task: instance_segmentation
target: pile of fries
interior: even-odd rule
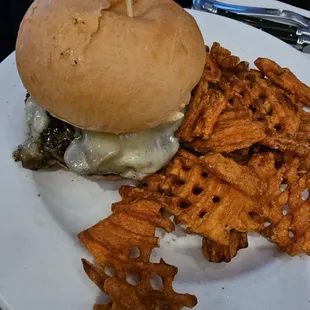
[[[260,58],[256,60],[255,64],[259,70],[249,69],[249,64],[241,60],[215,42],[207,55],[205,68],[203,76],[195,91],[184,121],[177,134],[178,138],[183,142],[183,147],[166,168],[145,180],[144,184],[149,190],[159,192],[170,197],[177,197],[188,203],[182,207],[172,204],[166,209],[174,215],[176,219],[187,226],[187,231],[201,235],[203,239],[202,248],[204,256],[211,262],[228,262],[236,255],[238,250],[247,247],[247,232],[256,232],[266,237],[290,255],[296,255],[303,251],[310,256],[310,203],[306,196],[309,187],[310,141],[310,114],[303,109],[305,105],[310,106],[310,89],[296,78],[288,69],[283,69],[272,60]]]
[[[161,214],[161,209],[173,215],[175,223],[186,225],[186,233],[202,235],[202,253],[209,262],[230,262],[240,249],[248,248],[247,233],[256,232],[274,243],[291,256],[303,253],[310,255],[310,200],[308,191],[310,182],[310,114],[303,108],[310,105],[310,89],[305,85],[288,69],[282,68],[272,60],[260,58],[254,62],[258,70],[249,68],[249,63],[242,61],[215,42],[210,51],[207,47],[205,70],[199,84],[193,92],[191,101],[183,123],[176,135],[182,143],[180,150],[164,169],[146,178],[139,187],[124,186],[120,190],[123,200],[113,206],[113,215],[80,235],[81,240],[94,256],[99,268],[84,261],[85,270],[92,280],[112,297],[112,304],[98,309],[125,309],[121,302],[135,303],[134,309],[154,309],[158,306],[164,306],[168,309],[180,309],[184,306],[193,307],[197,301],[194,296],[175,293],[172,288],[172,282],[177,270],[162,261],[158,264],[150,264],[149,259],[152,248],[158,245],[154,234],[156,226],[171,232],[173,224]],[[136,288],[129,287],[124,276],[131,271],[139,272],[141,280]],[[164,285],[160,291],[154,293],[149,284],[149,279],[153,274],[162,277]],[[112,266],[118,274],[110,281],[102,270],[105,265]],[[142,251],[139,258],[132,260],[127,253],[131,246],[136,246]],[[123,290],[122,302],[118,298],[119,290]]]

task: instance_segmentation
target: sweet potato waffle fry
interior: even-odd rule
[[[256,174],[251,171],[247,166],[243,166],[236,163],[231,159],[225,157],[220,154],[214,154],[201,157],[200,160],[205,167],[210,171],[220,178],[233,186],[237,189],[242,192],[249,197],[258,197],[263,195],[266,189],[266,185],[258,178]]]
[[[240,233],[236,231],[230,231],[230,242],[228,246],[221,245],[205,237],[203,238],[202,243],[202,251],[204,256],[211,262],[230,262],[233,257],[235,257],[239,249],[245,248],[248,246],[246,233]],[[172,212],[175,207],[179,206],[184,207],[188,206],[188,201],[185,200],[179,197],[168,194],[163,195],[163,191],[159,189],[152,188],[151,192],[149,187],[147,190],[140,188],[128,186],[123,186],[119,191],[126,193],[127,196],[138,196],[140,195],[145,198],[152,201],[154,200],[162,204],[163,208]],[[158,182],[161,178],[160,174],[155,177]],[[152,185],[158,186],[154,182]],[[179,222],[179,220],[175,219],[175,222]]]
[[[204,139],[208,139],[213,130],[214,125],[216,121],[222,112],[226,109],[227,101],[223,94],[217,90],[209,89],[207,93],[203,94],[203,97],[205,108],[197,121],[193,132],[196,137],[201,137]]]
[[[206,61],[203,75],[206,82],[213,83],[217,83],[220,81],[222,74],[221,70],[217,63],[212,59],[211,55],[210,55],[207,50],[206,59]]]
[[[132,192],[130,196],[126,195],[126,190],[121,190],[122,201],[112,204],[113,215],[79,234],[79,239],[93,256],[95,261],[95,265],[83,259],[84,270],[92,281],[111,298],[112,302],[108,305],[96,305],[94,309],[119,309],[154,310],[158,307],[165,307],[176,310],[186,307],[193,308],[197,302],[196,296],[185,294],[178,294],[173,290],[172,283],[177,271],[176,267],[168,265],[162,260],[158,263],[150,263],[151,250],[159,246],[159,241],[155,234],[155,228],[159,227],[169,232],[174,229],[173,223],[168,219],[163,217],[160,212],[163,204],[158,201],[147,199],[149,195],[140,191],[137,196]],[[162,288],[152,288],[152,277],[159,277],[162,281]],[[129,284],[128,277],[135,276],[137,282]],[[110,267],[115,274],[107,272]],[[132,253],[134,249],[138,253]]]
[[[236,56],[232,55],[230,51],[224,48],[218,43],[215,42],[212,46],[210,52],[211,56],[217,63],[221,68],[229,69],[233,69],[237,68],[240,63],[240,58]],[[245,69],[246,70],[247,70],[249,65],[247,62],[247,65]]]
[[[248,247],[247,233],[240,233],[236,231],[231,231],[230,237],[230,241],[229,246],[223,246],[209,239],[204,237],[202,243],[202,252],[205,258],[210,262],[220,263],[223,262],[230,262],[237,254],[238,250],[243,249]]]
[[[246,237],[241,233],[251,231],[257,231],[261,230],[261,225],[252,218],[251,214],[257,212],[255,201],[242,192],[249,193],[253,198],[263,194],[264,185],[259,178],[246,167],[239,167],[243,173],[244,181],[252,182],[253,186],[242,186],[237,175],[225,174],[224,170],[229,170],[229,166],[239,166],[231,159],[227,159],[219,154],[199,158],[181,149],[167,167],[162,171],[145,179],[144,184],[147,190],[164,194],[171,202],[163,206],[166,210],[174,215],[176,220],[187,226],[187,232],[198,234],[205,237],[203,250],[206,257],[213,261],[228,261],[236,254],[237,249],[246,247]],[[211,161],[221,160],[215,169]],[[225,181],[223,178],[223,174],[228,177]]]
[[[226,153],[231,152],[249,147],[254,144],[265,139],[266,135],[264,129],[264,125],[258,122],[254,122],[246,117],[243,118],[219,121],[215,126],[214,130],[211,136],[208,140],[200,139],[196,139],[191,142],[186,144],[195,151],[201,153],[206,153],[210,152],[219,153]]]
[[[299,99],[301,103],[307,106],[310,106],[310,91],[309,87],[300,81],[289,69],[285,68],[281,68],[278,64],[273,61],[269,59],[263,58],[259,58],[255,61],[255,65],[259,68],[259,70],[263,73],[276,85],[280,87],[284,90],[290,94],[295,95]]]
[[[288,161],[284,161],[282,165],[278,170],[276,167],[276,157],[274,153],[265,153],[255,155],[251,158],[249,165],[269,187],[261,203],[261,217],[265,220],[266,227],[261,233],[275,243],[290,255],[298,255],[301,251],[310,256],[310,200],[306,195],[305,191],[309,189],[309,172],[300,168],[307,163],[302,163],[302,159],[295,157],[291,157]]]

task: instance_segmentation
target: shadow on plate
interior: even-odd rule
[[[177,266],[179,269],[178,278],[182,279],[182,282],[191,283],[216,281],[220,281],[241,276],[245,273],[249,273],[257,271],[257,269],[265,269],[269,265],[275,264],[281,261],[288,261],[292,258],[279,250],[278,247],[256,234],[250,234],[249,241],[249,247],[239,251],[238,255],[229,263],[222,263],[218,264],[208,262],[203,256],[201,248],[202,238],[196,235],[187,235],[180,226],[176,226],[176,230],[169,234],[165,233],[161,230],[157,230],[156,235],[161,238],[159,249],[154,249],[152,253],[152,262],[158,262],[162,256],[167,263]]]
[[[75,244],[81,246],[76,235],[83,230],[90,227],[110,215],[111,202],[119,201],[118,189],[122,184],[132,184],[132,182],[127,180],[109,181],[102,179],[86,178],[77,176],[67,171],[61,170],[50,172],[37,172],[33,173],[33,178],[43,204],[49,213],[62,230],[72,237]],[[168,263],[177,266],[179,270],[178,278],[182,279],[182,282],[191,283],[217,281],[241,276],[245,273],[253,272],[258,269],[267,270],[266,266],[277,263],[278,260],[287,260],[290,258],[285,254],[279,252],[278,248],[260,237],[254,236],[250,237],[250,243],[249,248],[239,251],[238,255],[228,264],[216,264],[207,262],[201,251],[201,237],[194,235],[186,235],[180,225],[176,225],[176,230],[172,233],[168,234],[158,230],[156,234],[161,240],[161,247],[152,251],[152,262],[158,261],[162,257]]]
[[[119,200],[118,190],[121,185],[128,184],[132,184],[132,182],[127,180],[108,181],[103,178],[99,179],[87,177],[81,177],[62,169],[56,170],[34,172],[31,174],[37,190],[39,197],[42,201],[42,205],[48,212],[59,226],[60,228],[77,241],[76,235],[83,230],[90,227],[111,214],[111,203]]]
[[[100,305],[105,304],[103,305],[110,303],[111,301],[111,299],[103,292],[99,294],[96,299],[94,303],[95,304],[102,304]]]

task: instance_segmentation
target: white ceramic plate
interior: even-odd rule
[[[93,303],[106,299],[89,280],[82,269],[80,258],[89,256],[76,238],[77,233],[110,214],[110,202],[118,200],[117,190],[122,182],[99,182],[76,176],[66,171],[50,172],[32,172],[23,169],[12,160],[11,153],[24,138],[24,118],[23,103],[25,92],[19,79],[15,66],[14,54],[0,65],[0,100],[1,104],[0,123],[0,295],[0,305],[3,309],[26,310],[79,310],[92,309]],[[170,263],[179,267],[179,273],[176,278],[174,287],[177,291],[195,293],[200,301],[195,309],[240,310],[305,310],[310,308],[310,259],[304,256],[292,258],[278,251],[276,247],[258,236],[251,237],[249,248],[241,251],[231,264],[210,264],[201,256],[200,237],[186,236],[180,230],[165,236],[161,241],[161,248],[156,253]],[[300,53],[284,43],[260,31],[231,20],[207,14],[192,11],[201,29],[207,44],[217,41],[245,60],[253,61],[258,57],[269,57],[290,68],[306,83],[310,84],[310,61]]]

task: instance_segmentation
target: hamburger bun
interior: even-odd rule
[[[135,132],[150,128],[181,117],[179,112],[189,101],[191,91],[199,81],[203,71],[205,60],[205,48],[201,33],[193,17],[171,0],[136,0],[133,7],[134,17],[127,17],[125,0],[36,0],[30,7],[21,24],[16,45],[16,58],[18,70],[25,87],[33,98],[52,115],[73,125],[87,130],[116,133]]]

